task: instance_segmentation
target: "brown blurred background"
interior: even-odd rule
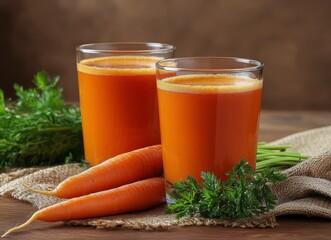
[[[85,43],[123,41],[146,41],[170,43],[177,46],[176,56],[236,56],[257,59],[265,63],[265,79],[263,101],[263,109],[284,109],[331,110],[331,0],[293,0],[289,1],[273,0],[115,0],[15,0],[0,0],[0,88],[4,90],[7,97],[13,96],[12,84],[16,82],[26,87],[30,86],[33,75],[40,70],[47,70],[50,74],[61,76],[65,99],[69,101],[78,101],[78,96],[75,60],[75,46]]]

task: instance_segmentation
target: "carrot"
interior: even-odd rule
[[[40,210],[34,213],[28,221],[21,225],[8,230],[2,237],[4,237],[10,233],[19,230],[37,220],[48,222],[63,221],[91,218],[96,217],[138,211],[153,207],[165,202],[165,180],[162,178],[150,178],[109,190],[71,199]]]
[[[162,156],[161,145],[155,145],[136,150],[131,152],[125,153],[109,159],[102,163],[74,176],[68,178],[57,186],[53,191],[45,191],[34,189],[26,185],[23,185],[31,191],[47,195],[55,196],[61,198],[70,198],[77,197],[93,193],[118,187],[130,183],[149,178],[161,176],[162,172]]]

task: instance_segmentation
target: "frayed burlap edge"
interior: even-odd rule
[[[67,222],[66,225],[71,226],[88,226],[100,229],[115,229],[122,228],[136,230],[145,230],[149,231],[158,230],[160,231],[169,229],[175,227],[202,226],[216,226],[240,228],[272,228],[278,226],[275,216],[271,213],[250,219],[246,219],[233,221],[227,220],[209,219],[198,217],[185,217],[177,220],[174,214],[165,214],[164,211],[165,206],[161,206],[147,211],[137,213],[125,214],[101,218],[81,220],[76,220]]]
[[[33,173],[40,170],[42,168],[39,168],[35,167],[37,168],[32,168],[14,169],[10,169],[10,170],[3,173],[0,173],[0,187],[5,184],[16,179],[20,178]]]

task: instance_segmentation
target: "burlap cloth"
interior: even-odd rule
[[[164,229],[177,226],[206,225],[216,225],[236,227],[273,227],[278,225],[275,216],[297,214],[308,216],[314,216],[327,218],[331,219],[331,126],[298,133],[270,143],[275,145],[286,144],[293,145],[290,150],[299,152],[312,157],[304,162],[293,167],[284,172],[289,177],[286,181],[276,186],[272,186],[273,190],[279,198],[279,203],[272,213],[257,218],[238,221],[230,221],[210,220],[197,217],[189,218],[184,218],[177,220],[173,214],[164,214],[164,206],[162,206],[142,212],[92,219],[70,221],[65,224],[71,225],[88,226],[111,229],[116,228],[143,229],[145,230]],[[46,168],[34,168],[22,169],[0,174],[0,195],[12,197],[20,200],[29,202],[39,208],[43,208],[64,200],[53,197],[32,193],[22,186],[22,182],[36,188],[46,190],[51,190],[59,183],[68,177],[81,172],[85,169],[76,164],[70,164]]]

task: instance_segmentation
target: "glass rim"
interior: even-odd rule
[[[245,72],[258,71],[262,69],[263,69],[264,65],[262,62],[255,60],[246,58],[234,57],[222,57],[208,56],[204,56],[202,57],[190,57],[170,58],[161,60],[156,63],[156,69],[175,72],[185,71],[188,72],[219,72],[217,73],[224,72]],[[175,67],[167,65],[161,65],[165,63],[170,63],[177,62],[181,60],[204,60],[202,59],[208,60],[206,59],[222,60],[220,59],[227,60],[233,60],[234,63],[245,63],[255,65],[255,66],[248,67],[230,68],[203,68],[191,67],[193,68],[185,67]]]
[[[148,53],[152,54],[159,53],[165,53],[173,51],[177,48],[176,47],[170,44],[163,43],[149,42],[102,42],[98,43],[90,43],[77,46],[76,49],[77,52],[88,53]],[[99,46],[103,46],[101,45],[118,46],[123,46],[128,45],[135,46],[133,45],[142,46],[146,46],[146,49],[124,49],[126,48],[120,49],[97,49],[94,47]]]

